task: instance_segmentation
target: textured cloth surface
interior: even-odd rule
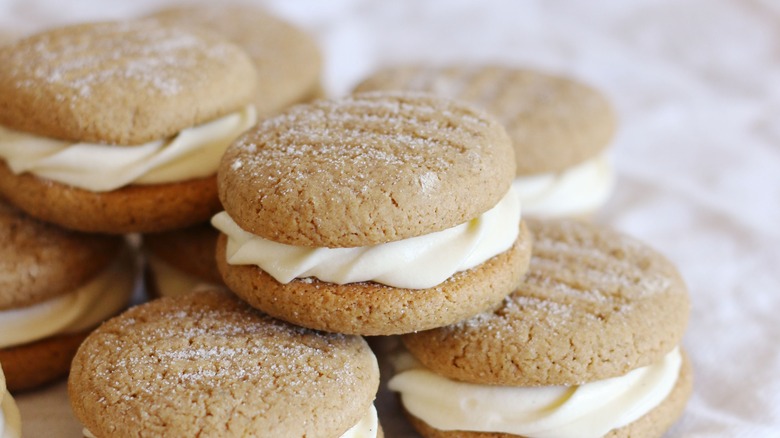
[[[268,1],[274,11],[314,33],[324,51],[326,93],[340,96],[380,65],[412,61],[447,62],[465,60],[501,62],[575,76],[603,90],[615,105],[620,125],[613,143],[619,181],[617,192],[598,219],[646,242],[675,262],[690,289],[692,308],[690,324],[683,343],[695,367],[694,393],[683,417],[666,436],[671,437],[771,437],[780,429],[780,327],[775,318],[780,305],[780,229],[780,125],[776,120],[780,110],[780,3],[773,0],[616,1],[588,2],[490,0],[478,2],[463,0],[400,1],[346,0],[325,3],[314,0]],[[171,0],[122,2],[72,1],[66,9],[53,0],[0,0],[0,40],[50,25],[92,19],[111,19],[147,13]],[[62,385],[17,397],[22,414],[26,436],[79,436],[80,428],[72,418]],[[382,420],[387,437],[415,437],[399,415]],[[381,392],[379,407],[396,405],[393,397]]]

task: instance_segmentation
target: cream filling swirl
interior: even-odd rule
[[[457,272],[470,269],[511,248],[519,234],[520,202],[511,189],[495,207],[469,222],[441,231],[393,242],[369,246],[350,248],[315,248],[295,246],[274,242],[252,234],[240,228],[226,212],[219,213],[212,218],[212,224],[227,236],[226,259],[230,265],[255,265],[284,285],[295,279],[314,277],[327,283],[342,284],[370,281],[398,288],[421,289],[437,286]]]
[[[29,172],[39,177],[95,192],[111,191],[131,184],[160,184],[205,177],[216,173],[221,157],[228,146],[242,133],[256,123],[257,116],[253,106],[249,105],[241,110],[203,124],[183,130],[170,139],[159,140],[135,146],[116,146],[100,144],[66,142],[11,130],[0,126],[0,156],[15,174]]]
[[[5,378],[1,367],[0,370],[0,438],[21,438],[21,416],[13,398],[6,388]]]
[[[388,383],[389,389],[400,393],[403,406],[412,414],[438,430],[457,430],[514,434],[535,438],[579,438],[600,437],[612,430],[626,425],[638,419],[660,404],[671,392],[677,382],[682,362],[679,348],[675,348],[657,363],[633,370],[623,376],[591,382],[576,386],[518,387],[480,385],[450,380],[424,368],[418,363],[394,376]]]
[[[526,214],[539,217],[555,217],[584,215],[594,211],[606,202],[615,187],[615,172],[610,158],[606,152],[597,157],[577,165],[559,173],[547,173],[527,176],[517,177],[513,183],[514,188],[518,194]]]
[[[56,335],[82,332],[91,328],[122,310],[129,302],[135,284],[136,272],[134,259],[130,251],[126,249],[108,268],[86,284],[72,292],[28,307],[0,311],[0,349],[28,343]]]

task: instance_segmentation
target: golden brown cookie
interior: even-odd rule
[[[299,325],[332,332],[367,335],[388,335],[406,333],[451,324],[498,305],[520,281],[529,261],[531,241],[528,231],[521,225],[522,233],[512,248],[471,270],[457,273],[439,286],[428,289],[402,289],[371,282],[364,282],[339,285],[308,278],[281,284],[257,267],[249,265],[231,266],[225,260],[226,236],[220,237],[217,247],[217,263],[229,288],[253,306],[271,315]]]
[[[250,104],[255,90],[255,71],[248,54],[222,37],[204,30],[179,28],[150,21],[91,23],[53,29],[0,48],[0,92],[4,97],[0,107],[0,193],[31,215],[75,230],[114,234],[161,231],[204,222],[219,209],[214,177],[218,159],[227,144],[255,120]],[[104,175],[100,166],[117,166],[113,171]],[[42,151],[38,156],[29,152],[32,148]]]
[[[528,220],[534,241],[530,267],[522,283],[497,310],[451,326],[404,336],[404,344],[426,367],[452,379],[504,385],[568,385],[622,375],[633,369],[654,363],[678,345],[687,325],[690,306],[686,286],[673,264],[651,248],[635,239],[609,229],[576,221],[552,220],[548,221]],[[483,336],[487,330],[495,336]],[[486,359],[484,351],[492,352]]]
[[[0,199],[0,273],[0,311],[29,306],[66,294],[95,276],[109,265],[122,247],[122,238],[110,236],[91,235],[62,229],[31,218]]]
[[[320,76],[322,67],[322,57],[315,41],[307,34],[293,25],[255,6],[234,4],[204,5],[175,6],[155,13],[149,17],[166,23],[204,27],[220,33],[245,50],[252,60],[257,71],[258,87],[254,101],[259,114],[263,116],[271,115],[293,104],[305,102],[321,96]]]
[[[227,212],[242,229],[273,241],[298,246],[352,247],[384,243],[435,232],[467,222],[496,205],[506,194],[514,177],[511,145],[501,125],[484,113],[464,104],[424,94],[368,93],[335,100],[319,100],[307,105],[299,105],[261,123],[244,135],[227,150],[222,160],[218,176],[220,198]]]
[[[216,264],[215,254],[217,239],[220,233],[208,223],[204,223],[187,228],[160,233],[147,234],[143,236],[143,245],[147,259],[147,282],[155,292],[156,296],[165,296],[178,295],[191,291],[193,285],[202,283],[216,285],[222,285],[223,281]]]
[[[568,437],[574,424],[590,428],[587,417],[578,416],[582,409],[607,409],[619,418],[613,426],[603,422],[600,427],[611,436],[660,436],[681,414],[691,391],[691,368],[687,356],[678,350],[687,323],[690,306],[686,286],[674,266],[660,254],[637,240],[612,230],[572,220],[528,220],[535,241],[530,267],[521,285],[495,310],[450,326],[402,336],[403,343],[419,365],[412,365],[407,369],[421,370],[450,382],[464,382],[472,387],[518,388],[514,397],[540,397],[539,407],[529,407],[531,402],[519,399],[514,402],[530,411],[514,418],[529,418],[522,426]],[[418,398],[409,392],[409,375],[401,368],[401,380],[389,383],[404,396],[413,397],[404,403],[416,428],[426,437],[507,437],[516,435],[501,433],[448,431],[431,425],[430,411],[409,409]],[[547,399],[541,391],[544,387],[568,389],[561,399]],[[461,401],[475,408],[483,405],[482,395],[473,392],[474,401]],[[428,379],[425,384],[444,384],[445,380]],[[593,414],[605,419],[606,412],[595,410]],[[544,403],[558,400],[546,411]],[[550,427],[568,427],[568,433]],[[624,404],[630,410],[618,412]]]
[[[66,228],[93,233],[107,233],[111,234],[159,232],[188,226],[202,222],[218,211],[221,207],[217,194],[216,176],[212,176],[179,182],[149,185],[132,185],[107,192],[94,192],[36,177],[28,173],[16,175],[9,170],[6,164],[0,161],[0,192],[10,201],[30,215]]]
[[[495,65],[475,66],[462,65],[438,66],[407,65],[387,68],[376,72],[355,87],[355,92],[390,90],[424,91],[447,97],[460,99],[483,108],[494,116],[505,126],[514,146],[518,176],[562,171],[598,155],[606,148],[615,131],[615,116],[611,106],[604,96],[593,88],[574,79],[530,70]]]
[[[168,137],[184,129],[224,115],[244,106],[255,89],[254,70],[251,62],[242,50],[214,34],[198,30],[166,26],[150,21],[131,21],[81,24],[54,29],[22,39],[0,49],[0,94],[4,96],[0,111],[0,124],[17,131],[31,132],[41,136],[67,140],[119,145],[136,145]]]
[[[365,335],[397,334],[449,324],[493,307],[518,283],[527,266],[530,249],[529,236],[520,223],[520,207],[509,188],[514,174],[512,150],[502,127],[485,113],[464,104],[420,93],[368,93],[337,100],[322,100],[292,108],[257,125],[229,148],[222,160],[218,176],[220,194],[225,210],[211,220],[224,236],[218,244],[217,263],[227,285],[250,304],[278,318],[315,329]]]
[[[79,333],[56,336],[25,344],[0,349],[0,360],[6,375],[8,389],[15,392],[36,388],[66,377],[70,368],[71,361],[82,341],[86,338],[88,331]]]
[[[276,320],[256,311],[226,292],[201,291],[178,298],[163,298],[133,308],[104,324],[89,336],[75,356],[69,380],[69,394],[75,415],[95,437],[154,436],[250,436],[261,432],[269,436],[310,436],[339,437],[365,416],[376,394],[379,378],[376,360],[363,338],[311,331]]]
[[[0,296],[0,361],[5,369],[8,388],[14,391],[34,388],[67,375],[71,359],[81,341],[94,326],[123,309],[129,300],[133,290],[136,273],[133,267],[133,259],[120,237],[93,235],[64,230],[31,218],[0,201],[0,277],[2,281]]]

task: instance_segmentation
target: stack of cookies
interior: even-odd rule
[[[32,388],[65,374],[72,363],[68,384],[71,404],[88,437],[131,436],[267,436],[383,437],[374,400],[380,385],[379,362],[362,335],[403,343],[391,352],[395,370],[388,385],[399,397],[412,424],[425,437],[661,435],[679,415],[691,390],[690,366],[679,346],[690,306],[684,284],[669,261],[632,238],[583,222],[553,218],[589,218],[608,199],[615,179],[605,151],[615,126],[612,111],[600,93],[576,81],[532,71],[497,67],[402,67],[376,72],[347,97],[319,101],[321,58],[313,41],[290,25],[250,7],[172,8],[138,21],[83,24],[47,31],[0,49],[0,196],[0,233],[9,280],[0,295],[0,360],[7,371],[0,388],[0,432],[12,437],[19,423],[5,390]],[[121,236],[130,232],[143,234],[147,290],[156,298],[97,325],[125,308],[134,282],[133,259]]]
[[[220,198],[226,210],[211,220],[221,233],[217,248],[217,263],[227,286],[253,306],[273,316],[305,327],[333,332],[364,335],[391,335],[445,326],[494,307],[516,287],[528,266],[531,240],[520,218],[520,204],[510,187],[514,173],[514,155],[504,128],[487,114],[464,104],[428,95],[369,93],[336,100],[324,100],[293,108],[258,125],[228,148],[219,169]]]
[[[414,426],[425,437],[523,436],[532,437],[600,437],[661,436],[682,413],[692,387],[690,364],[680,346],[689,311],[688,293],[677,271],[668,260],[636,240],[608,229],[569,220],[529,221],[534,239],[533,257],[526,279],[498,308],[458,324],[402,336],[407,351],[396,356],[396,373],[389,382],[389,388],[399,393],[404,409]]]
[[[5,288],[0,298],[1,356],[10,390],[37,387],[67,373],[73,353],[89,330],[127,306],[136,281],[135,257],[127,248],[121,235],[183,227],[207,219],[220,208],[216,188],[216,166],[226,146],[256,120],[251,102],[255,86],[254,68],[248,56],[238,47],[211,33],[139,21],[83,24],[43,32],[0,48],[0,96],[0,195],[4,198],[0,213]]]

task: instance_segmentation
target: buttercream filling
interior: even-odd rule
[[[340,437],[341,438],[376,438],[379,425],[377,411],[372,403],[369,410],[363,418]],[[83,431],[83,435],[87,438],[98,438],[91,433],[88,429],[84,428]]]
[[[559,173],[547,173],[527,176],[517,177],[513,183],[514,188],[518,194],[526,214],[541,217],[554,217],[583,215],[593,212],[605,203],[613,191],[615,183],[615,172],[610,158],[606,152],[597,157],[579,164]]]
[[[129,250],[125,250],[110,266],[96,277],[73,292],[27,307],[0,311],[0,349],[24,344],[57,335],[82,332],[91,328],[122,310],[129,302],[134,288],[136,273],[134,258]]]
[[[5,383],[5,377],[0,367],[0,438],[21,438],[21,418],[20,413],[11,394],[7,391]]]
[[[519,198],[511,189],[495,207],[469,222],[438,232],[378,245],[349,248],[316,248],[288,245],[262,238],[240,228],[226,212],[217,213],[212,220],[212,224],[227,236],[226,259],[230,265],[255,265],[283,284],[298,279],[313,277],[328,283],[343,284],[370,281],[398,288],[421,289],[437,286],[457,272],[468,270],[511,248],[518,236],[521,215]]]
[[[379,424],[377,412],[375,407],[372,403],[368,411],[360,421],[341,436],[340,438],[376,438],[378,430]]]
[[[18,174],[29,172],[39,177],[95,192],[111,191],[132,184],[160,184],[199,178],[215,174],[222,156],[229,145],[242,133],[256,123],[256,112],[251,104],[242,110],[194,127],[183,130],[173,137],[133,146],[116,146],[101,144],[66,142],[11,130],[0,126],[0,158],[4,159],[13,173]]]
[[[223,286],[211,283],[182,271],[172,266],[153,254],[147,253],[146,258],[148,266],[151,271],[155,287],[160,296],[165,297],[176,297],[203,288],[205,289]]]
[[[656,363],[633,370],[623,376],[591,382],[575,386],[519,387],[479,385],[451,380],[436,374],[416,362],[393,377],[388,384],[389,389],[400,393],[403,406],[410,413],[436,429],[513,434],[533,438],[586,438],[603,436],[613,429],[622,427],[640,418],[660,404],[671,392],[677,381],[683,360],[678,347]]]

